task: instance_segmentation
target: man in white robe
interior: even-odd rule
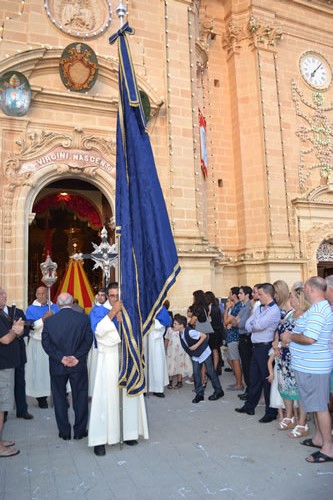
[[[121,341],[114,321],[121,321],[121,312],[122,304],[119,300],[119,293],[117,284],[110,284],[107,290],[108,301],[103,305],[93,310],[90,315],[92,328],[95,333],[98,349],[97,367],[91,405],[90,418],[88,432],[88,446],[94,446],[94,453],[98,456],[105,455],[105,444],[111,445],[121,442],[120,407],[120,391],[118,387],[119,369],[119,345]],[[123,423],[123,439],[126,444],[130,445],[137,444],[139,435],[148,440],[148,425],[144,399],[143,395],[128,397],[125,389],[122,389]]]
[[[88,355],[88,359],[87,363],[88,369],[88,395],[91,399],[93,392],[94,384],[97,366],[98,351],[97,346],[97,342],[94,337],[93,343]],[[106,293],[104,288],[100,288],[95,296],[95,302],[93,307],[99,307],[106,302]]]
[[[29,337],[29,341],[26,349],[27,361],[25,370],[26,382],[26,394],[37,399],[40,408],[48,408],[47,397],[51,395],[49,367],[49,358],[42,346],[42,333],[45,319],[55,313],[59,311],[58,306],[54,304],[48,305],[48,296],[46,287],[42,286],[36,289],[36,300],[27,308],[26,315],[27,320],[33,321],[33,330],[30,330]]]

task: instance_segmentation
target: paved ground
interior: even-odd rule
[[[108,447],[106,457],[96,457],[91,449],[87,448],[87,439],[66,442],[59,439],[52,409],[40,410],[32,399],[29,410],[34,414],[34,421],[17,420],[14,413],[10,414],[4,433],[4,439],[14,439],[22,452],[14,458],[0,458],[0,500],[64,500],[68,499],[107,500],[172,500],[176,499],[197,500],[212,498],[227,500],[241,499],[280,500],[294,499],[311,500],[327,500],[333,497],[333,462],[326,464],[308,464],[304,459],[313,450],[300,445],[298,440],[291,440],[286,433],[276,430],[276,423],[260,424],[257,420],[263,415],[264,407],[258,406],[255,416],[237,414],[233,409],[240,404],[236,393],[225,391],[227,396],[213,403],[206,399],[213,391],[208,383],[205,402],[195,405],[191,403],[193,386],[184,384],[181,390],[166,390],[166,399],[159,399],[153,396],[146,398],[149,421],[150,439],[134,447],[125,446],[121,451],[119,446]],[[222,377],[223,387],[233,382],[232,375],[224,373]]]

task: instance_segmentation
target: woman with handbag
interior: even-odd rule
[[[209,342],[209,336],[213,333],[213,329],[209,317],[209,309],[205,294],[203,290],[197,290],[193,292],[193,303],[191,307],[192,311],[192,316],[189,321],[189,325],[201,333],[205,333],[207,335],[207,339]],[[202,364],[201,369],[201,377],[202,385],[206,388],[207,380],[206,369],[204,364]]]
[[[205,297],[208,304],[209,312],[209,317],[213,331],[209,337],[209,345],[212,351],[212,355],[214,367],[217,373],[221,375],[221,366],[222,364],[221,347],[223,343],[223,330],[224,330],[220,308],[219,308],[217,299],[212,291],[205,292]]]

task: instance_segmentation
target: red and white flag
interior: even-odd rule
[[[200,142],[200,150],[201,166],[203,173],[205,177],[208,176],[208,161],[207,148],[206,127],[206,121],[200,109],[199,110],[199,120]]]

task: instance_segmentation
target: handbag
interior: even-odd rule
[[[207,315],[206,311],[205,310],[206,320],[203,322],[196,321],[195,329],[201,333],[209,334],[213,333],[213,329],[210,321]]]

